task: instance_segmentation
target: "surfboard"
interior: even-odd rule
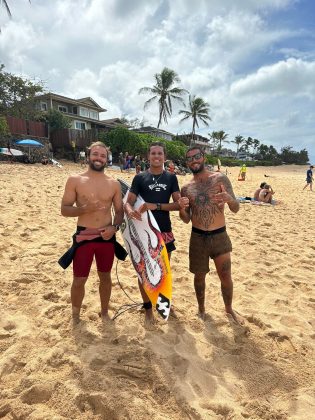
[[[50,159],[54,166],[55,164],[56,166],[61,168],[62,166],[62,164],[56,160],[52,158]]]
[[[22,156],[24,153],[22,151],[15,149],[4,148],[0,148],[0,153],[5,155],[14,156]]]
[[[172,293],[172,276],[166,247],[157,223],[151,211],[143,212],[141,221],[130,219],[125,216],[121,226],[121,230],[125,246],[139,279],[153,306],[164,320],[168,319],[170,313]],[[130,186],[124,180],[118,179],[121,185],[124,205],[126,203]],[[134,206],[136,210],[144,201],[141,196],[138,196]]]

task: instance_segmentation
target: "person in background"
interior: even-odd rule
[[[259,201],[259,194],[262,189],[263,189],[266,184],[266,182],[262,182],[260,185],[260,187],[255,191],[253,199],[255,200],[253,201]]]
[[[239,179],[244,180],[246,179],[246,170],[247,172],[246,164],[243,164],[241,167],[239,174]]]
[[[266,203],[272,203],[272,197],[274,194],[275,193],[272,188],[269,184],[265,184],[264,186],[259,193],[259,196],[258,201]]]
[[[111,166],[112,166],[112,153],[110,147],[108,147],[108,165]]]
[[[315,168],[311,165],[307,171],[306,174],[306,184],[303,189],[304,191],[309,185],[310,191],[313,191],[312,186],[314,178],[313,177],[313,168]]]

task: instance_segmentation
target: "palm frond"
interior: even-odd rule
[[[9,17],[11,18],[12,16],[10,9],[6,0],[2,0],[2,2],[1,2],[4,6],[6,10]]]

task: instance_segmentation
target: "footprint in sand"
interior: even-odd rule
[[[23,393],[21,397],[22,402],[23,402],[30,405],[33,404],[45,403],[46,402],[51,398],[53,392],[53,388],[52,384],[42,383],[44,384],[37,384],[33,386],[25,391]]]

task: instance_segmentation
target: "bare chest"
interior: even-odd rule
[[[105,180],[97,180],[83,179],[77,186],[76,190],[77,196],[77,201],[83,204],[88,202],[95,201],[99,201],[104,203],[108,202],[112,202],[112,200],[114,193],[111,181]]]

